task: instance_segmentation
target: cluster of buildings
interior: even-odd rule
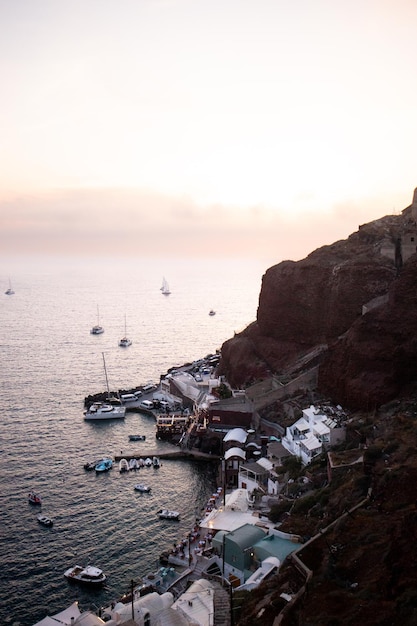
[[[228,390],[227,394],[218,393],[227,383],[214,375],[215,363],[179,368],[162,377],[160,385],[153,392],[152,401],[164,403],[165,410],[157,415],[157,436],[175,441],[184,450],[197,450],[210,455],[219,462],[219,489],[212,495],[202,516],[193,530],[184,537],[179,548],[166,553],[166,567],[147,577],[146,583],[132,590],[130,599],[114,603],[98,614],[80,611],[76,602],[61,613],[44,619],[34,626],[97,626],[101,624],[135,626],[229,626],[232,620],[233,594],[236,590],[252,590],[279,569],[286,557],[300,547],[300,537],[282,532],[268,517],[271,502],[276,501],[287,483],[281,468],[286,459],[294,455],[305,465],[344,440],[347,417],[340,407],[310,405],[292,416],[277,416],[273,423],[261,417],[259,398],[251,390],[241,391]],[[269,403],[268,390],[262,390],[262,405]]]

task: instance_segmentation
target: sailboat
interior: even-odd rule
[[[99,308],[97,305],[97,325],[93,326],[90,331],[90,333],[96,335],[101,334],[104,332],[104,328],[100,325],[99,318]]]
[[[165,277],[163,277],[162,285],[161,290],[163,295],[169,295],[171,292],[169,288],[169,285]]]
[[[84,413],[84,420],[97,420],[120,419],[125,418],[126,408],[120,404],[116,405],[111,404],[111,400],[108,379],[104,353],[102,353],[107,390],[107,402],[94,402]]]
[[[12,287],[11,282],[9,277],[9,288],[5,291],[5,295],[14,295],[15,293]]]
[[[131,340],[127,338],[126,327],[126,314],[125,316],[125,336],[121,339],[119,341],[119,346],[122,347],[127,347],[131,345],[132,343],[132,341]]]

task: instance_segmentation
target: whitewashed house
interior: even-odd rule
[[[286,433],[282,440],[283,446],[293,455],[299,457],[304,465],[309,464],[312,460],[330,447],[344,440],[345,436],[345,431],[344,427],[339,425],[333,418],[312,405],[303,411],[303,416],[292,425],[286,428]]]

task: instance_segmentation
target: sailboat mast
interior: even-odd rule
[[[106,365],[105,361],[104,352],[102,354],[103,359],[104,369],[106,381],[107,390],[108,394],[108,400],[110,397],[110,393],[108,379]]]

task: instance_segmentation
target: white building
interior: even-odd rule
[[[333,445],[337,444],[345,439],[345,429],[337,424],[331,417],[313,405],[308,408],[303,410],[303,417],[298,420],[291,426],[286,428],[286,433],[282,440],[282,445],[293,455],[299,457],[304,465],[308,464],[316,457]]]

